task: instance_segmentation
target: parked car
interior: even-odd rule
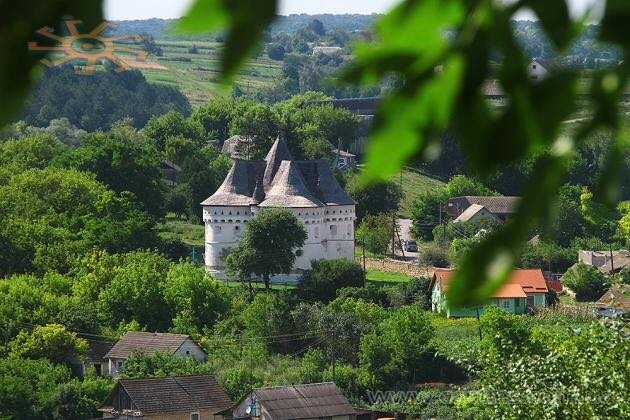
[[[416,241],[412,240],[409,240],[404,242],[404,250],[407,252],[418,252],[418,247]]]

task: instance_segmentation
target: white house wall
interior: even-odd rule
[[[180,347],[174,354],[186,358],[193,358],[200,362],[204,362],[207,360],[207,356],[200,347],[189,338],[184,341],[184,342]]]

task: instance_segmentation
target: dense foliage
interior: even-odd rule
[[[22,115],[27,122],[36,126],[46,126],[52,119],[66,118],[75,126],[89,131],[108,130],[112,124],[125,118],[130,118],[136,128],[142,128],[152,116],[164,114],[172,110],[186,114],[190,113],[190,106],[186,98],[178,91],[170,87],[149,84],[139,71],[117,72],[113,67],[108,70],[88,77],[76,74],[72,65],[47,70],[32,92]]]

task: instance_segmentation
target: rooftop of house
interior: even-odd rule
[[[520,199],[520,197],[510,196],[464,196],[462,197],[455,197],[449,200],[449,204],[455,200],[462,200],[466,202],[468,206],[467,208],[474,205],[478,205],[483,207],[491,213],[494,214],[511,214],[515,212]]]
[[[104,358],[125,359],[129,358],[134,352],[140,352],[147,355],[151,355],[160,352],[172,354],[176,352],[189,337],[188,335],[164,333],[138,332],[128,332],[107,352]]]
[[[87,356],[89,361],[95,363],[99,363],[103,361],[105,356],[111,349],[115,344],[115,342],[107,341],[94,340],[88,339],[87,342],[89,347]]]
[[[249,206],[258,205],[264,207],[320,207],[326,205],[354,205],[355,203],[338,183],[327,161],[323,160],[303,161],[294,161],[285,142],[278,138],[271,148],[264,161],[252,161],[235,158],[232,167],[224,181],[215,193],[201,204],[205,206]]]
[[[100,411],[108,411],[114,408],[114,402],[117,394],[121,388],[125,391],[141,415],[165,413],[188,412],[195,410],[209,410],[212,414],[225,410],[233,405],[226,392],[219,385],[214,377],[206,375],[198,375],[196,376],[183,376],[160,378],[134,379],[120,379],[106,401]]]
[[[606,251],[591,251],[579,250],[578,257],[579,261],[586,264],[593,265],[605,273],[609,273],[619,271],[627,267],[630,267],[630,251],[626,250]]]
[[[259,389],[254,392],[256,399],[275,420],[296,419],[310,419],[349,415],[355,414],[356,411],[339,389],[334,382],[307,384]]]
[[[615,284],[596,302],[596,306],[601,309],[613,308],[626,311],[630,311],[630,285],[624,284]]]
[[[543,272],[539,269],[517,269],[512,272],[508,280],[498,291],[494,293],[493,298],[523,298],[532,293],[547,293],[548,289]],[[443,291],[447,292],[456,270],[448,269],[436,269],[429,288],[432,289],[435,283],[438,281]]]
[[[476,215],[484,210],[486,208],[482,205],[478,204],[472,204],[453,221],[456,222],[465,222],[469,221]],[[491,214],[492,216],[492,212],[487,212]]]

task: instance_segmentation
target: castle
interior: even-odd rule
[[[300,255],[296,260],[293,271],[288,277],[294,279],[304,270],[309,269],[313,260],[332,259],[354,259],[354,237],[355,203],[337,182],[326,160],[294,161],[285,142],[277,139],[263,161],[252,161],[233,157],[233,164],[227,176],[216,192],[202,203],[205,228],[205,265],[209,271],[220,277],[224,276],[225,260],[231,249],[237,246],[249,221],[265,208],[279,207],[288,209],[303,223],[308,235]]]

